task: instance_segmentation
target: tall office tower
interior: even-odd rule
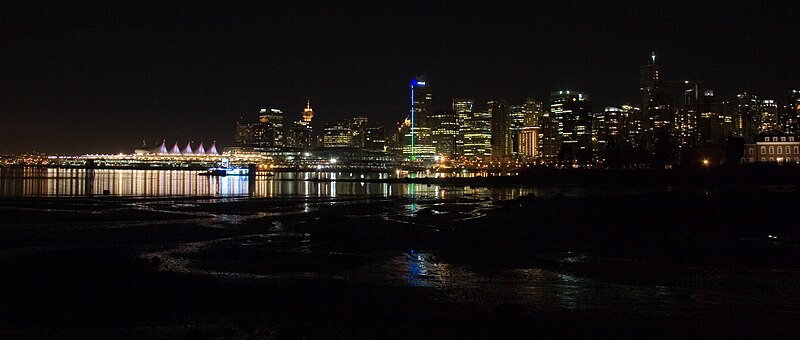
[[[544,114],[542,102],[538,100],[531,98],[527,98],[523,105],[524,117],[523,122],[523,126],[539,127],[539,118]]]
[[[585,93],[577,91],[553,91],[550,97],[550,113],[556,120],[558,124],[558,131],[563,143],[569,144],[577,158],[585,162],[590,161],[592,157],[592,151],[591,126],[592,122],[591,105]]]
[[[466,114],[462,128],[463,134],[463,156],[469,160],[484,160],[491,157],[491,141],[492,137],[491,120],[491,115],[487,112],[470,112]]]
[[[746,142],[754,142],[753,138],[758,134],[761,126],[760,111],[760,102],[756,96],[747,92],[741,92],[737,97],[736,106],[733,118],[734,126],[734,134],[744,138]]]
[[[431,117],[431,126],[432,142],[438,156],[443,156],[450,159],[457,155],[457,141],[459,134],[459,130],[458,116],[455,111],[450,110],[435,112]]]
[[[559,150],[562,143],[561,136],[558,129],[558,121],[549,111],[545,111],[539,118],[538,143],[538,153],[537,158],[546,164],[556,163]]]
[[[510,159],[512,155],[512,150],[511,115],[510,109],[506,101],[502,100],[496,100],[487,102],[487,109],[491,118],[491,151],[492,159],[498,161],[506,161]]]
[[[621,108],[625,117],[623,131],[623,135],[627,141],[631,143],[631,146],[637,147],[644,146],[644,140],[646,121],[644,114],[639,107],[628,105],[622,105]]]
[[[521,104],[517,105],[509,105],[510,117],[510,122],[511,140],[512,146],[511,148],[512,152],[512,156],[521,156],[520,152],[520,138],[525,122],[525,104]]]
[[[787,102],[781,113],[781,122],[783,133],[786,134],[796,136],[800,135],[800,90],[792,90],[787,98]]]
[[[474,100],[470,98],[454,98],[452,102],[452,110],[456,113],[457,117],[457,121],[459,126],[459,132],[456,141],[456,154],[461,158],[464,154],[464,123],[467,118],[467,116],[473,112]]]
[[[282,110],[274,108],[268,109],[260,109],[259,117],[259,121],[263,123],[267,123],[268,125],[266,133],[271,140],[270,146],[285,146],[284,135],[284,114]]]
[[[773,99],[763,99],[760,104],[760,114],[761,120],[760,133],[765,134],[776,133],[781,131],[778,125],[778,110],[777,105]]]
[[[236,124],[235,140],[234,145],[240,147],[259,147],[261,148],[274,146],[274,141],[273,130],[271,123],[260,121],[246,121],[244,118],[240,117]]]
[[[598,117],[597,137],[600,148],[611,141],[622,142],[624,132],[625,118],[625,113],[622,108],[614,107],[605,107],[603,114]]]
[[[324,128],[323,145],[325,148],[344,147],[352,147],[354,143],[354,134],[349,120],[342,119],[340,120],[336,120],[326,123]]]
[[[530,126],[526,126],[522,128],[520,135],[519,150],[519,155],[522,160],[527,162],[534,161],[538,154],[538,127]]]
[[[642,110],[645,116],[644,127],[647,134],[653,135],[656,129],[660,129],[667,132],[671,129],[673,98],[672,94],[662,86],[660,79],[659,69],[654,51],[648,64],[640,67],[640,91],[642,95]]]
[[[410,113],[411,126],[407,140],[408,145],[404,145],[403,152],[411,161],[416,160],[418,155],[424,158],[432,158],[435,152],[430,135],[430,119],[432,108],[432,96],[430,86],[427,82],[416,79],[411,80],[411,93],[410,100],[411,104]],[[416,149],[424,151],[418,153]],[[427,137],[422,138],[425,133]]]
[[[364,149],[370,150],[381,151],[386,151],[386,147],[387,143],[383,127],[375,123],[368,123],[364,130]]]
[[[310,100],[307,100],[307,104],[300,116],[299,120],[293,122],[293,124],[286,132],[286,146],[297,148],[308,148],[312,146],[313,142],[313,132],[311,124],[314,115],[313,110],[310,105]]]

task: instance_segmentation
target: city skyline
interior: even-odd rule
[[[280,108],[290,117],[299,116],[309,97],[314,104],[316,123],[364,115],[390,129],[408,113],[407,82],[422,74],[434,90],[433,111],[449,109],[452,98],[471,97],[480,109],[491,99],[519,103],[530,97],[545,101],[552,90],[582,90],[592,95],[593,109],[639,103],[638,69],[654,49],[664,67],[664,80],[705,80],[720,98],[730,99],[743,90],[783,104],[790,91],[797,88],[792,54],[783,51],[783,42],[796,34],[798,29],[784,24],[791,10],[774,11],[764,4],[744,4],[735,9],[723,4],[567,4],[545,3],[538,6],[440,3],[428,5],[428,11],[415,11],[416,3],[392,7],[360,3],[344,5],[318,4],[242,5],[237,8],[198,3],[193,6],[173,5],[42,8],[35,4],[8,9],[4,15],[11,49],[3,69],[9,80],[3,82],[2,100],[13,119],[2,125],[0,152],[29,152],[69,153],[130,151],[142,140],[216,141],[231,146],[235,120],[242,115],[256,114],[259,108]],[[587,25],[568,25],[565,12]],[[512,28],[500,24],[505,21],[516,23]],[[366,28],[375,33],[354,34]],[[404,24],[406,18],[415,18],[409,26]],[[564,49],[548,48],[559,43]]]

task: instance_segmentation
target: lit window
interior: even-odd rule
[[[778,141],[778,137],[773,137],[772,140],[774,141]]]
[[[769,137],[764,137],[764,141],[769,142]]]
[[[775,160],[775,158],[774,157],[770,157],[769,160],[770,162],[774,162]]]

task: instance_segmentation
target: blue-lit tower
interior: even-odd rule
[[[410,156],[412,161],[416,160],[417,156],[418,131],[420,127],[425,128],[430,128],[429,123],[429,119],[431,108],[432,96],[429,87],[425,81],[421,81],[415,78],[411,82],[410,86],[411,90],[411,106],[410,113],[411,121]]]

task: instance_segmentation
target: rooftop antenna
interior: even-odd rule
[[[654,51],[651,53],[652,63],[655,64],[656,60],[656,54]]]

